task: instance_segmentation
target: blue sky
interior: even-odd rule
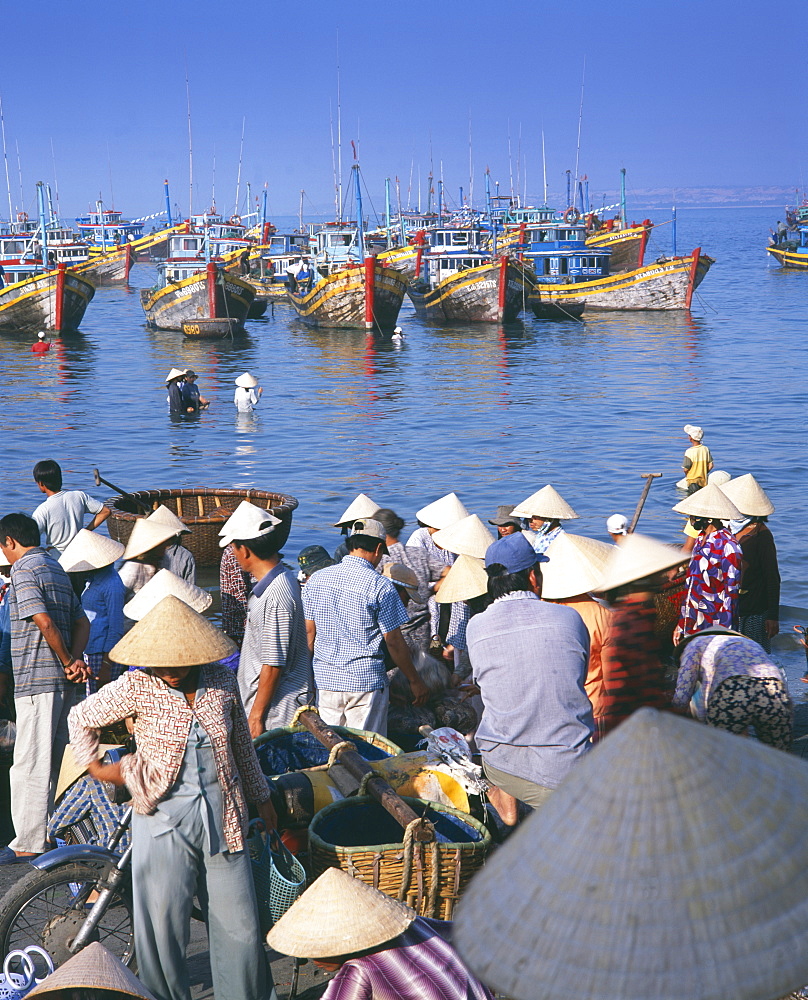
[[[33,210],[35,180],[58,181],[60,208],[67,217],[83,211],[100,195],[130,216],[161,210],[163,178],[170,178],[173,200],[187,211],[189,182],[185,79],[186,59],[191,92],[196,211],[210,204],[214,179],[217,205],[228,213],[234,206],[242,119],[246,117],[241,204],[249,181],[255,195],[267,181],[272,214],[296,213],[300,189],[305,190],[305,214],[333,215],[334,195],[330,130],[336,111],[338,47],[346,182],[351,158],[350,139],[357,140],[363,173],[377,211],[382,209],[384,177],[399,177],[405,202],[412,171],[414,201],[419,169],[424,197],[431,160],[453,203],[469,185],[469,131],[471,127],[475,203],[482,202],[486,165],[504,193],[513,179],[533,202],[542,194],[541,132],[544,127],[551,202],[562,201],[565,169],[574,170],[581,78],[586,66],[580,166],[594,198],[618,185],[620,167],[628,169],[629,190],[808,184],[806,109],[803,95],[808,33],[808,0],[767,4],[745,0],[680,0],[666,4],[628,0],[560,2],[349,2],[272,3],[171,0],[32,2],[4,5],[0,77],[15,211],[20,203],[16,145],[20,152],[26,210]],[[8,214],[4,174],[0,174],[0,218]]]

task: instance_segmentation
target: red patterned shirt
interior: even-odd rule
[[[687,593],[682,607],[678,630],[686,636],[709,626],[732,627],[740,588],[742,557],[741,547],[730,532],[724,529],[719,529],[707,534],[701,534],[693,549],[687,575]]]
[[[168,797],[180,771],[192,722],[195,717],[209,736],[213,749],[223,806],[223,827],[228,849],[232,852],[243,850],[247,816],[247,800],[260,804],[271,797],[266,779],[261,771],[250,736],[235,677],[230,670],[214,664],[200,667],[200,683],[203,687],[192,708],[185,698],[178,698],[162,680],[142,670],[130,671],[72,709],[68,720],[74,756],[79,765],[86,765],[97,757],[100,729],[124,718],[133,717],[137,752],[122,759],[121,768],[135,811],[147,815],[153,813],[160,802]]]

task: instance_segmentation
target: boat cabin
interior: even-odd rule
[[[532,266],[539,281],[565,283],[580,281],[587,281],[608,276],[611,250],[589,248],[576,240],[575,246],[558,242],[552,246],[541,248],[541,244],[532,244],[524,253],[524,261]]]
[[[421,273],[415,284],[426,285],[433,288],[446,279],[460,272],[491,263],[491,258],[488,254],[472,252],[462,254],[438,254],[434,255],[430,252],[423,257]]]
[[[430,231],[427,235],[431,254],[458,253],[470,250],[479,250],[483,244],[483,235],[481,229],[474,227],[443,227]]]

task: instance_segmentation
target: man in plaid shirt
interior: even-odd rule
[[[338,565],[320,570],[310,578],[303,590],[303,598],[309,647],[312,651],[318,708],[323,722],[386,734],[389,697],[383,647],[384,642],[393,661],[408,680],[415,705],[423,705],[430,695],[414,667],[400,628],[409,618],[392,581],[377,572],[376,567],[387,550],[385,527],[374,519],[365,519],[354,523],[347,541],[348,554]]]

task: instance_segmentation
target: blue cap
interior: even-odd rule
[[[486,567],[496,564],[504,565],[508,573],[516,573],[534,566],[541,559],[522,532],[517,532],[501,538],[490,545],[485,553],[485,563]]]

